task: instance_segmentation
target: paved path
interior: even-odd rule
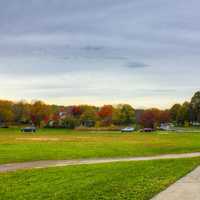
[[[184,177],[168,188],[164,191],[159,194],[152,199],[153,200],[200,200],[200,167],[197,168],[189,174]]]
[[[56,160],[38,161],[26,162],[18,163],[4,164],[0,165],[0,173],[3,172],[15,171],[21,169],[43,168],[51,167],[64,166],[75,165],[90,164],[107,163],[116,162],[135,161],[153,160],[166,159],[170,159],[185,158],[200,157],[200,152],[196,152],[196,153],[173,154],[169,154],[156,156],[146,157],[138,157],[118,158],[107,158],[91,159],[71,160]]]

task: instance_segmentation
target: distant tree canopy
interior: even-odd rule
[[[92,106],[82,106],[82,113],[80,117],[80,119],[82,123],[82,124],[86,124],[88,121],[92,121],[94,122],[96,121],[98,116],[97,115],[97,108]]]
[[[170,110],[170,116],[172,121],[177,121],[177,119],[178,113],[181,107],[181,104],[176,104],[172,106]]]
[[[11,101],[1,100],[0,101],[0,122],[6,124],[13,121],[14,115],[12,108],[13,104]]]
[[[196,124],[200,123],[200,91],[195,93],[190,102],[185,102],[182,104],[175,104],[168,110],[161,110],[156,108],[150,109],[134,109],[131,105],[125,104],[120,104],[115,106],[111,105],[105,105],[100,107],[88,105],[64,106],[52,105],[48,105],[41,101],[34,101],[30,103],[25,101],[15,102],[4,100],[0,100],[0,124],[33,124],[40,127],[46,126],[49,127],[54,127],[73,128],[79,126],[85,126],[89,127],[94,126],[98,127],[101,126],[127,126],[137,124],[141,125],[143,127],[149,127],[153,128],[163,123],[168,123],[170,122],[181,126],[191,124]]]
[[[118,105],[114,110],[113,115],[113,120],[114,124],[119,125],[131,125],[131,124],[135,123],[136,118],[135,115],[135,111],[130,105],[126,104],[122,104]]]
[[[191,110],[192,114],[191,118],[195,121],[196,121],[200,122],[200,91],[198,91],[198,93],[197,91],[193,97],[192,96],[191,103]]]
[[[189,122],[190,120],[190,103],[188,102],[186,102],[182,104],[178,111],[176,119],[177,123],[182,125],[186,122]]]
[[[170,112],[171,121],[177,124],[178,125],[183,125],[186,123],[199,122],[200,124],[200,91],[199,91],[195,93],[190,102],[185,102],[181,105],[182,104],[176,104],[171,107]]]
[[[18,102],[14,104],[13,105],[13,109],[14,121],[20,123],[25,123],[30,121],[30,111],[31,113],[30,109],[31,107],[27,102],[23,101],[19,101],[21,102]]]
[[[34,124],[38,126],[41,126],[42,121],[44,121],[45,117],[49,116],[50,114],[50,107],[43,102],[41,101],[35,101],[32,105],[30,111],[31,119]]]
[[[101,125],[104,126],[108,126],[112,124],[112,120],[113,112],[114,109],[112,105],[105,105],[101,107],[98,112],[98,117],[99,115]]]
[[[157,111],[152,109],[150,110],[145,110],[140,119],[140,123],[143,127],[148,128],[154,128],[154,125],[157,121]]]

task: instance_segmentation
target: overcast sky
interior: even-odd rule
[[[199,10],[200,4],[199,0],[112,0],[16,0],[12,1],[0,0],[0,7],[0,93],[0,97],[13,100],[28,99],[42,99],[49,103],[72,104],[86,103],[99,105],[106,104],[129,103],[135,107],[159,107],[166,108],[177,102],[182,102],[190,99],[194,92],[200,88],[200,14]]]

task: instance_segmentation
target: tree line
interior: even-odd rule
[[[48,105],[41,101],[34,101],[30,103],[25,101],[15,102],[4,100],[0,100],[0,122],[1,126],[34,124],[35,126],[42,127],[52,127],[73,128],[82,126],[85,127],[98,127],[121,126],[138,125],[142,127],[146,127],[153,128],[165,123],[172,123],[178,126],[187,126],[196,124],[200,123],[200,91],[195,93],[190,102],[185,102],[182,104],[177,104],[173,105],[170,109],[162,110],[155,108],[143,110],[141,109],[134,109],[131,105],[125,104],[120,104],[116,106],[110,105],[105,105],[100,107],[88,105],[63,106],[55,105]]]

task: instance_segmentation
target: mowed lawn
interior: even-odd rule
[[[148,200],[156,194],[192,170],[200,164],[200,158],[192,158],[188,159],[166,160],[130,162],[90,165],[73,166],[52,168],[21,171],[10,173],[0,174],[0,200],[69,200],[95,200],[99,199],[106,200],[120,200],[124,199],[137,200]]]
[[[166,132],[147,133],[143,134],[139,133],[135,133],[127,134],[119,132],[99,132],[73,131],[62,129],[41,129],[35,134],[27,134],[21,133],[19,129],[0,129],[0,163],[5,163],[26,161],[39,160],[64,159],[94,158],[103,157],[119,157],[142,156],[148,156],[153,155],[173,153],[196,152],[200,151],[200,132],[192,133],[172,133],[166,134]]]

